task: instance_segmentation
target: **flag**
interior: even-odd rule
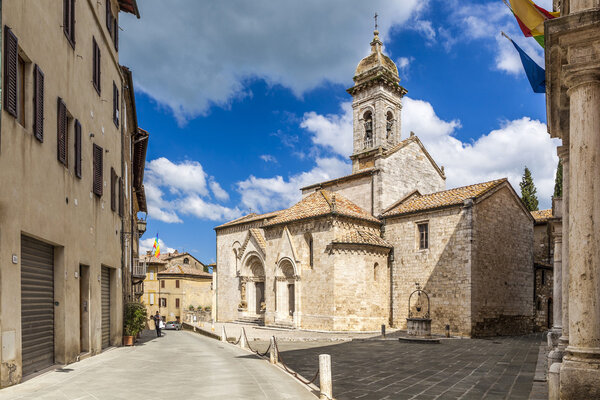
[[[508,38],[514,46],[518,52],[524,69],[528,79],[532,88],[535,93],[545,93],[546,89],[545,70],[532,60],[514,41],[504,34],[504,36]]]
[[[159,243],[158,234],[157,234],[154,242],[153,249],[153,255],[158,258],[160,255],[160,247]]]
[[[545,47],[544,28],[544,21],[548,19],[552,19],[557,17],[561,14],[558,12],[550,12],[538,6],[530,0],[510,0],[510,5],[504,0],[505,4],[508,6],[515,17],[523,34],[527,37],[533,37],[543,48]]]

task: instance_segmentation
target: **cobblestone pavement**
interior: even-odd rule
[[[525,336],[484,339],[447,339],[438,344],[400,342],[396,340],[357,340],[342,343],[322,342],[293,342],[279,341],[278,345],[284,362],[305,377],[314,376],[318,363],[318,354],[330,354],[332,358],[334,397],[339,400],[350,399],[388,399],[392,400],[413,399],[528,399],[532,389],[542,334],[533,334]],[[267,349],[268,343],[250,339],[251,345],[261,351]]]
[[[271,399],[312,400],[316,398],[306,387],[281,370],[239,348],[194,333],[183,331],[166,331],[164,337],[156,338],[153,332],[146,332],[146,340],[136,346],[111,349],[99,355],[68,365],[61,369],[32,378],[21,384],[0,390],[0,400],[119,400],[142,399],[185,399],[236,400]]]

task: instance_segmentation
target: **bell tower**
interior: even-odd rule
[[[401,99],[408,91],[399,84],[400,79],[397,68],[394,62],[382,52],[382,43],[380,39],[377,24],[371,44],[371,53],[360,61],[356,69],[354,77],[354,86],[346,91],[353,96],[353,152],[350,157],[353,163],[352,172],[357,172],[363,169],[373,167],[376,159],[380,157],[384,151],[396,145],[401,139]]]

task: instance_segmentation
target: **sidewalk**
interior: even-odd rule
[[[163,338],[152,337],[155,332],[145,332],[146,342],[133,347],[123,347],[111,349],[99,355],[31,379],[21,384],[0,390],[0,399],[22,400],[87,400],[160,398],[193,399],[285,399],[312,400],[316,398],[306,387],[281,370],[241,349],[186,331],[166,331]]]

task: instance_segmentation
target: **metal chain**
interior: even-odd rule
[[[286,372],[287,372],[293,376],[302,383],[306,385],[308,385],[316,381],[316,379],[319,375],[319,368],[317,368],[317,370],[314,376],[311,380],[307,381],[303,379],[295,372],[288,369],[282,357],[277,344],[276,340],[274,340],[275,348],[277,352],[278,357],[278,361],[280,361]]]

